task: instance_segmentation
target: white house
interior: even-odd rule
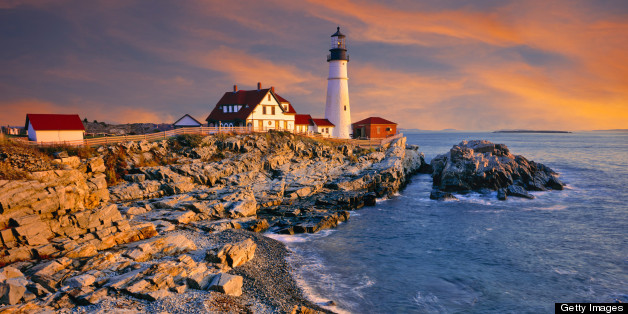
[[[185,115],[173,123],[173,127],[175,128],[192,127],[199,127],[203,124],[188,114],[185,114]]]
[[[332,123],[327,119],[311,119],[310,127],[310,131],[314,133],[319,133],[327,137],[331,137],[333,133],[335,125]]]
[[[25,127],[28,131],[28,140],[42,143],[63,142],[75,142],[70,144],[77,144],[77,141],[82,141],[85,131],[83,124],[80,118],[77,114],[27,114],[26,119]]]
[[[276,130],[284,130],[293,131],[296,112],[291,104],[287,100],[276,94],[273,87],[266,89],[261,89],[261,83],[258,83],[257,90],[238,90],[235,84],[233,92],[226,92],[206,119],[210,127],[214,126],[227,127],[246,127],[256,131],[263,131],[271,129]]]

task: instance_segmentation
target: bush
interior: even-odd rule
[[[176,148],[178,148],[178,146],[183,147],[194,147],[192,148],[198,147],[201,145],[202,141],[205,136],[204,135],[196,134],[184,134],[182,135],[177,135],[176,137],[172,138],[169,140],[169,144],[175,147]]]
[[[93,157],[97,155],[97,153],[95,149],[89,146],[82,146],[60,145],[53,145],[49,146],[42,146],[36,147],[39,151],[53,158],[55,153],[63,151],[67,152],[68,156],[77,156],[80,158],[84,159]]]
[[[0,162],[0,180],[15,180],[24,179],[27,177],[27,173],[24,171],[20,169],[15,169],[10,163],[6,162]]]
[[[114,151],[110,151],[104,158],[105,165],[106,169],[105,173],[107,182],[110,185],[114,185],[122,181],[122,177],[126,174],[128,174],[127,165],[126,149],[122,146],[118,146]]]

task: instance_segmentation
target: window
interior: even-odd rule
[[[377,130],[378,135],[381,131],[381,127],[378,126],[377,129]]]
[[[347,108],[345,104],[344,109],[344,111],[347,111]]]
[[[271,96],[269,92],[268,97],[268,101],[271,101]]]
[[[386,127],[386,131],[389,132],[392,130],[389,126],[387,129]]]
[[[268,121],[268,124],[269,126],[272,125],[272,121]]]
[[[275,115],[275,108],[273,105],[271,108],[271,114],[274,115]]]
[[[263,106],[263,113],[264,115],[267,114],[266,106]]]
[[[228,107],[227,106],[223,106],[222,108],[224,113],[227,113],[228,111]]]

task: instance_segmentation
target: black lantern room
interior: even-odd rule
[[[345,35],[340,32],[340,28],[337,26],[337,32],[331,35],[331,44],[330,55],[328,55],[327,61],[340,60],[344,60],[349,61],[349,58],[347,54],[346,44],[345,39]]]

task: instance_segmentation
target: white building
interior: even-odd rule
[[[349,139],[352,133],[348,87],[347,64],[349,60],[346,47],[345,35],[341,33],[338,26],[337,32],[331,35],[331,48],[327,60],[329,63],[329,70],[325,114],[325,118],[331,122],[335,127],[332,134],[332,137]]]
[[[188,114],[185,114],[185,115],[173,123],[173,127],[175,128],[194,127],[199,127],[203,124]]]
[[[331,137],[335,128],[334,124],[332,123],[327,119],[311,119],[310,130],[314,133],[319,133],[324,136],[327,137]]]
[[[275,93],[274,87],[266,89],[261,89],[261,83],[258,83],[258,90],[238,90],[235,84],[233,92],[226,92],[206,119],[210,127],[214,126],[227,127],[243,127],[245,126],[254,131],[279,130],[293,131],[296,128],[294,123],[296,112],[290,102]]]
[[[28,131],[28,136],[29,140],[41,143],[55,143],[82,144],[84,136],[85,130],[80,118],[77,114],[27,114],[26,119],[25,127]]]

